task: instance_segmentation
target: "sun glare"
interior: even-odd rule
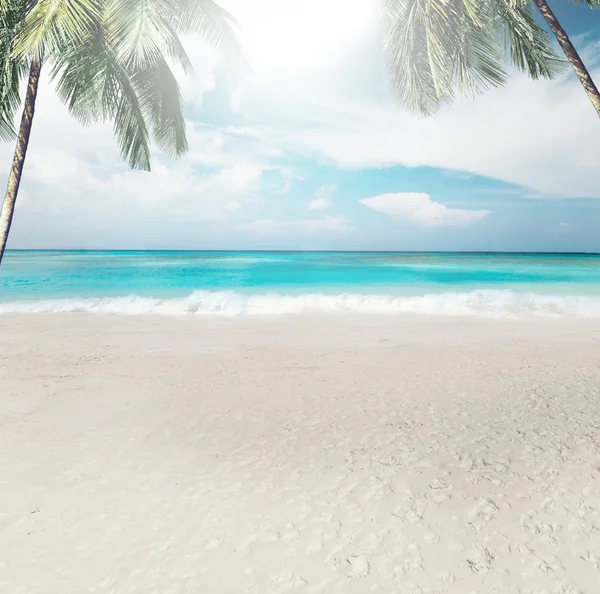
[[[377,15],[374,0],[305,0],[301,2],[286,0],[259,0],[251,9],[248,5],[239,18],[242,28],[241,39],[253,69],[259,73],[283,71],[298,71],[320,68],[334,62],[352,43],[366,33],[375,21]]]

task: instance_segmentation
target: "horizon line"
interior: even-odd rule
[[[14,252],[102,252],[147,253],[315,253],[366,254],[457,254],[488,255],[492,254],[515,255],[583,255],[600,256],[600,252],[590,251],[512,251],[490,250],[337,250],[283,249],[154,249],[125,249],[103,248],[14,248],[5,250],[7,254]]]

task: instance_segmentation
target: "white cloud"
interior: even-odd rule
[[[243,192],[253,187],[257,186],[263,171],[259,165],[243,163],[229,167],[223,168],[217,175],[215,180],[222,189],[227,192]]]
[[[228,214],[241,209],[241,204],[253,190],[260,188],[261,167],[243,164],[216,170],[212,172],[200,173],[187,163],[174,165],[156,162],[152,173],[126,171],[114,175],[105,180],[97,179],[93,187],[89,187],[89,193],[103,199],[108,196],[116,197],[122,203],[134,205],[137,203],[148,208],[161,204],[173,212],[187,212],[198,220],[219,220],[227,218]],[[237,204],[235,209],[227,206],[233,203]]]
[[[324,210],[329,208],[331,204],[329,199],[325,198],[315,198],[309,202],[309,210]]]
[[[92,223],[98,213],[113,208],[124,215],[156,209],[156,226],[169,217],[191,217],[199,221],[217,221],[237,218],[245,203],[253,199],[253,193],[260,189],[263,172],[272,167],[259,142],[254,138],[243,137],[217,128],[188,122],[189,153],[183,159],[168,159],[154,152],[152,162],[152,172],[131,171],[120,158],[110,125],[97,125],[87,128],[80,126],[60,103],[47,83],[41,89],[17,209],[19,213],[65,212],[73,219],[73,225]],[[0,171],[0,184],[4,184],[14,148],[13,143],[0,143],[0,164],[5,164]]]
[[[389,193],[359,200],[362,204],[376,211],[398,218],[406,218],[417,222],[426,227],[465,226],[479,221],[489,214],[489,210],[476,210],[454,209],[433,201],[429,195],[424,193]]]
[[[318,78],[298,77],[281,83],[255,80],[240,108],[249,118],[261,122],[261,135],[286,151],[294,151],[348,169],[382,168],[399,165],[410,167],[426,166],[488,177],[526,188],[530,193],[553,198],[600,198],[598,119],[579,82],[570,69],[559,79],[552,81],[531,81],[525,75],[514,73],[505,87],[485,93],[473,100],[462,99],[430,119],[415,118],[393,102],[387,92],[380,54],[378,33],[373,30],[369,56],[361,55],[361,70],[356,67],[357,53],[349,48],[345,57]],[[600,67],[591,61],[592,76],[600,80]],[[347,87],[358,80],[350,93]]]
[[[337,184],[332,184],[328,185],[324,185],[317,189],[315,193],[314,199],[309,202],[309,210],[323,210],[328,209],[331,205],[331,199],[337,188]]]
[[[341,217],[330,216],[318,219],[288,220],[262,219],[247,223],[239,224],[241,229],[260,235],[277,236],[284,236],[292,233],[300,235],[314,235],[335,233],[340,234],[349,232],[352,228],[348,220]]]
[[[518,75],[506,88],[497,90],[471,101],[463,101],[430,119],[416,119],[389,103],[328,103],[315,113],[312,124],[288,130],[288,146],[332,160],[339,166],[352,169],[387,167],[397,165],[412,167],[425,166],[462,171],[492,178],[529,188],[543,195],[560,197],[600,198],[600,177],[597,166],[600,161],[600,145],[597,141],[599,121],[578,82],[571,77],[557,81],[529,81]]]

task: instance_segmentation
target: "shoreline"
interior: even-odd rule
[[[190,339],[199,338],[205,341],[209,337],[220,340],[220,334],[235,331],[247,333],[255,332],[265,340],[262,329],[286,335],[299,334],[318,345],[327,345],[329,340],[338,330],[347,331],[358,339],[366,339],[366,344],[371,344],[374,335],[387,341],[420,335],[424,341],[431,339],[469,346],[471,338],[480,337],[495,340],[523,339],[527,341],[563,339],[568,336],[577,341],[600,344],[600,319],[551,315],[517,316],[463,315],[414,313],[388,314],[364,314],[352,312],[310,312],[283,314],[245,315],[179,314],[128,314],[77,312],[0,314],[0,348],[4,347],[1,334],[8,338],[14,331],[39,332],[67,332],[77,334],[85,331],[126,332],[134,337],[138,333],[182,333]],[[210,335],[196,333],[210,331]]]
[[[600,466],[600,384],[597,379],[600,320],[546,319],[497,320],[480,317],[308,315],[273,318],[239,318],[36,314],[0,318],[0,590],[26,594],[189,592],[267,594],[294,591],[315,594],[502,592],[506,594],[593,592],[600,586]]]

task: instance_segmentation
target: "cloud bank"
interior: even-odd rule
[[[487,210],[476,210],[454,209],[433,201],[429,195],[424,193],[389,193],[359,200],[362,204],[374,210],[396,218],[410,219],[426,227],[436,227],[467,226],[481,220],[491,212]]]

